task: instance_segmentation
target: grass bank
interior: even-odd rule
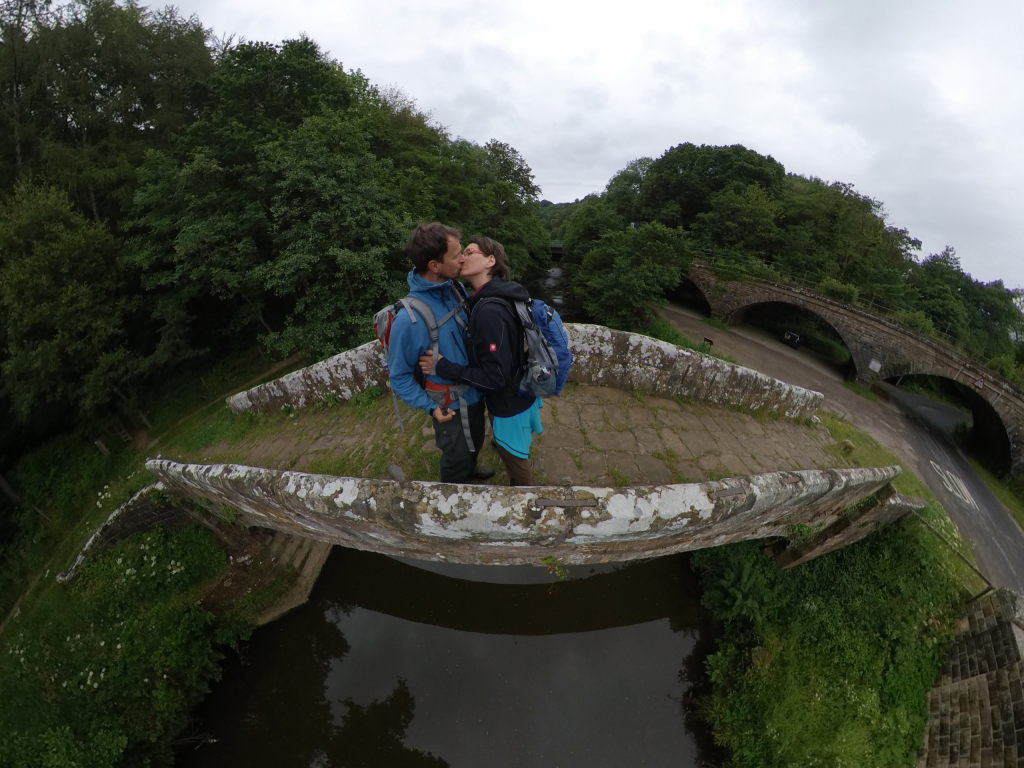
[[[780,570],[755,542],[699,551],[693,561],[704,587],[703,601],[721,626],[719,646],[707,663],[710,692],[702,704],[717,743],[729,750],[729,768],[763,768],[767,766],[913,766],[927,717],[926,701],[965,598],[980,586],[947,544],[915,515],[878,531],[858,543],[788,571]],[[839,454],[853,466],[878,466],[901,463],[873,440],[836,418],[824,417]],[[893,483],[899,491],[930,500],[922,516],[948,540],[962,544],[951,521],[917,477],[905,472]]]
[[[655,316],[647,326],[637,332],[663,341],[709,355],[730,363],[737,364],[736,360],[715,351],[713,345],[704,341],[696,342],[681,332],[670,322],[659,316]],[[710,320],[704,321],[716,328],[724,325],[717,321]]]
[[[255,616],[280,589],[276,583],[260,583],[232,600],[214,592],[229,570],[228,553],[208,529],[196,526],[157,530],[133,536],[87,562],[81,573],[70,584],[60,584],[53,577],[68,566],[93,530],[137,489],[153,481],[141,465],[156,443],[203,443],[208,419],[226,394],[270,374],[267,361],[254,354],[228,360],[198,376],[194,371],[168,382],[152,399],[149,414],[152,430],[106,456],[97,450],[86,430],[60,436],[22,457],[8,476],[20,499],[3,520],[9,535],[0,554],[0,594],[5,616],[0,645],[0,767],[97,768],[118,765],[170,765],[172,741],[186,723],[191,709],[217,676],[221,654],[248,632]]]
[[[63,768],[169,764],[171,741],[184,728],[190,711],[217,676],[222,650],[246,634],[249,627],[240,614],[214,614],[201,604],[204,586],[228,567],[227,556],[207,529],[193,527],[174,530],[159,529],[127,539],[87,565],[71,585],[44,589],[34,603],[4,635],[0,669],[0,699],[18,706],[4,706],[0,715],[0,765]]]

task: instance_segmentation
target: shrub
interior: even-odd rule
[[[128,539],[86,566],[79,578],[66,588],[52,590],[0,650],[0,700],[19,703],[0,711],[0,766],[93,766],[169,764],[169,740],[186,724],[188,713],[218,674],[219,646],[237,640],[242,628],[231,620],[218,620],[198,603],[198,587],[226,566],[226,557],[206,528],[171,530],[159,529]]]
[[[895,318],[898,322],[911,330],[932,336],[936,336],[936,330],[930,317],[920,310],[913,311],[901,311],[896,314]]]
[[[962,599],[959,582],[947,565],[948,552],[914,519],[881,529],[865,540],[788,571],[777,568],[755,541],[700,551],[692,559],[704,582],[704,602],[724,626],[718,649],[706,663],[712,690],[705,708],[716,741],[731,751],[730,768],[820,765],[879,766],[912,766],[927,716],[926,702]]]
[[[818,283],[817,290],[821,293],[826,296],[851,305],[856,303],[859,297],[859,288],[851,284],[845,283],[831,277],[825,277]]]
[[[573,290],[591,320],[613,328],[624,329],[642,326],[648,319],[651,306],[664,302],[664,293],[676,287],[689,260],[685,247],[685,236],[681,230],[673,230],[657,223],[606,234],[587,254],[573,281]]]

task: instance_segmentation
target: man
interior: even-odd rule
[[[427,322],[421,317],[412,318],[407,311],[395,314],[391,328],[388,349],[388,364],[391,387],[397,396],[410,406],[424,411],[432,417],[437,447],[442,451],[440,478],[442,482],[461,483],[493,476],[493,469],[475,465],[484,437],[484,403],[478,391],[432,374],[425,375],[424,387],[416,380],[419,356],[432,347]],[[428,304],[438,326],[438,350],[443,357],[463,365],[468,364],[464,333],[468,319],[463,304],[465,293],[456,281],[461,267],[461,231],[436,222],[416,225],[406,246],[406,253],[413,266],[407,278],[411,296]]]

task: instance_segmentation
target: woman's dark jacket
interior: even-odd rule
[[[520,284],[494,277],[467,299],[467,308],[470,313],[468,347],[469,366],[461,366],[443,357],[436,365],[437,374],[447,379],[465,382],[479,390],[484,396],[488,411],[495,417],[509,417],[525,411],[536,399],[532,396],[521,397],[517,391],[525,357],[521,326],[511,301],[529,301],[528,291]],[[484,301],[495,298],[499,301]]]

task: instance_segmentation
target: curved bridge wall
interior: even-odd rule
[[[569,381],[669,396],[680,396],[699,401],[754,410],[766,409],[796,418],[813,416],[822,401],[822,394],[784,383],[756,371],[645,336],[618,331],[595,325],[568,323],[566,327],[575,359]],[[228,406],[236,412],[302,407],[331,399],[345,401],[371,386],[388,387],[388,380],[382,348],[374,341],[228,398]]]
[[[485,564],[535,564],[550,556],[571,564],[634,560],[743,540],[784,536],[798,523],[812,526],[819,534],[797,550],[787,550],[780,559],[791,566],[850,543],[915,506],[892,493],[888,482],[900,472],[898,467],[780,472],[705,483],[619,488],[574,486],[515,488],[326,476],[234,465],[196,465],[156,459],[146,465],[172,491],[217,507],[227,505],[242,512],[246,523],[359,549],[423,559]],[[823,395],[790,385],[755,371],[650,338],[592,325],[567,325],[576,360],[571,379],[578,382],[687,398],[750,409],[770,409],[794,418],[814,415]],[[229,398],[229,406],[236,411],[302,407],[320,401],[349,398],[371,386],[387,386],[387,375],[379,344],[367,344]],[[882,489],[882,502],[848,515],[846,509],[866,496]]]
[[[786,536],[797,523],[813,526],[822,532],[821,539],[801,553],[799,563],[852,542],[915,506],[912,501],[893,495],[852,522],[844,511],[865,496],[883,488],[900,472],[899,467],[781,472],[702,483],[623,488],[571,487],[559,486],[522,488],[328,476],[227,464],[201,465],[154,459],[146,465],[170,491],[220,507],[225,504],[241,512],[246,524],[270,528],[355,549],[427,560],[496,565],[538,564],[550,556],[570,565],[643,559],[746,540]]]

